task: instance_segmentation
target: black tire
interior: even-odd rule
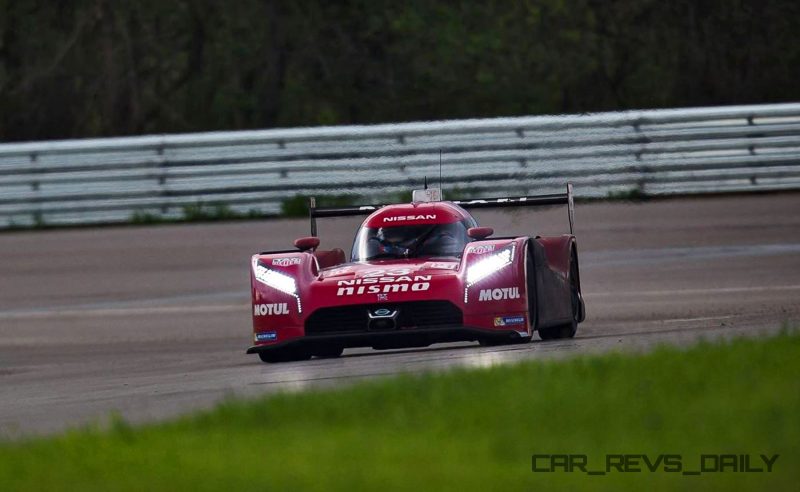
[[[345,348],[341,346],[327,346],[323,347],[317,348],[312,351],[312,355],[319,358],[336,358],[341,356]]]
[[[573,249],[571,254],[570,277],[570,291],[572,315],[572,319],[570,323],[539,329],[539,335],[542,340],[573,338],[577,331],[578,324],[582,317],[582,303],[579,290],[578,281],[578,268],[577,257]]]
[[[531,335],[538,328],[538,308],[536,282],[536,275],[535,264],[531,247],[529,247],[527,252],[526,263],[526,280],[528,307],[528,313],[530,325],[530,329]],[[532,340],[532,336],[527,337],[528,341]]]
[[[295,348],[293,349],[284,348],[282,349],[277,349],[264,352],[259,352],[258,355],[262,362],[269,363],[275,363],[307,360],[311,358],[311,354],[305,350]]]

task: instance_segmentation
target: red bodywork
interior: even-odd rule
[[[253,255],[251,262],[251,279],[254,346],[247,352],[262,352],[281,347],[307,346],[311,348],[334,344],[342,347],[369,346],[380,348],[426,345],[446,341],[495,339],[499,340],[528,339],[536,329],[569,323],[574,319],[570,285],[579,285],[579,279],[570,278],[577,269],[570,266],[578,258],[574,235],[551,237],[490,238],[468,242],[460,258],[412,258],[349,263],[341,250],[287,251]],[[361,227],[372,227],[399,220],[405,225],[444,223],[473,219],[466,210],[450,202],[387,205],[368,216]],[[509,263],[471,284],[468,280],[470,268],[493,255],[503,256],[510,250]],[[394,316],[392,323],[372,317],[387,311]],[[531,274],[535,275],[535,284],[525,280]],[[580,321],[584,317],[581,300]]]

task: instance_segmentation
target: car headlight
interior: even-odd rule
[[[253,260],[253,270],[255,279],[262,283],[292,296],[296,296],[297,290],[295,279],[282,273],[267,268],[259,264],[257,260]]]
[[[484,258],[472,265],[468,267],[467,274],[467,287],[469,287],[486,277],[498,271],[504,267],[512,263],[513,253],[513,247],[507,248]]]

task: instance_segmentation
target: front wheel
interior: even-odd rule
[[[570,275],[570,291],[572,316],[571,322],[547,328],[541,328],[538,330],[540,338],[545,340],[569,338],[573,338],[577,331],[578,324],[583,315],[583,308],[578,283],[578,266],[577,257],[573,249],[571,256]]]
[[[576,334],[577,328],[577,322],[573,321],[572,323],[563,324],[547,328],[539,328],[539,335],[542,340],[547,340],[568,338],[572,338]]]

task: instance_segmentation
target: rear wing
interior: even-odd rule
[[[466,209],[516,207],[527,206],[568,205],[568,214],[570,230],[570,234],[574,234],[574,204],[572,183],[568,183],[566,193],[513,197],[484,198],[471,200],[452,200],[451,202]],[[316,207],[316,199],[312,196],[309,200],[309,214],[312,236],[317,236],[317,231],[316,218],[368,215],[388,204],[365,205],[346,207]]]

